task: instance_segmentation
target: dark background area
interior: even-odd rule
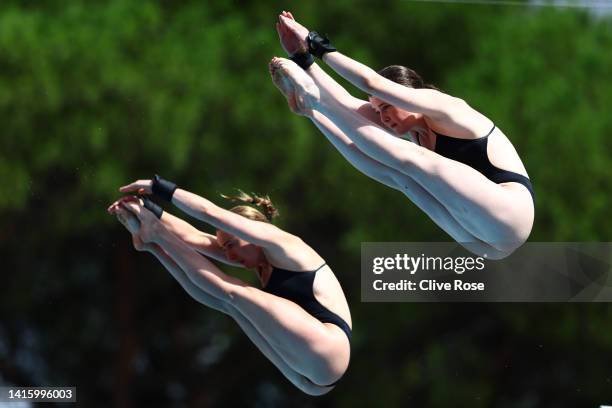
[[[305,26],[328,34],[340,50],[376,69],[391,64],[409,65],[448,93],[463,98],[494,121],[516,145],[534,184],[538,202],[531,241],[610,241],[612,114],[612,17],[576,8],[342,0],[294,5],[288,3],[126,0],[28,2],[5,0],[0,5],[0,260],[0,385],[78,386],[79,407],[177,406],[190,407],[273,406],[564,407],[592,407],[612,402],[612,307],[608,304],[381,304],[360,303],[359,258],[361,241],[449,241],[448,237],[400,193],[380,185],[353,169],[307,119],[293,115],[269,78],[267,63],[273,55],[283,55],[273,26],[278,12],[288,7]],[[218,195],[238,188],[270,195],[282,212],[277,225],[303,238],[331,264],[349,298],[354,322],[352,361],[346,376],[334,391],[318,399],[301,394],[256,349],[231,320],[194,302],[150,255],[133,251],[128,233],[105,210],[119,195],[118,186],[158,172],[189,190],[227,206]]]

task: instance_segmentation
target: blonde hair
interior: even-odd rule
[[[221,194],[221,197],[233,201],[247,203],[257,207],[260,207],[262,211],[251,206],[245,205],[239,205],[232,208],[229,211],[236,213],[248,219],[270,223],[275,217],[279,215],[278,211],[274,206],[269,196],[259,196],[253,193],[251,195],[247,194],[241,190],[238,190],[238,196],[228,196]]]

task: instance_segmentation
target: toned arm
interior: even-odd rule
[[[274,265],[289,269],[306,269],[317,265],[321,259],[318,254],[298,237],[288,233],[269,223],[251,220],[240,215],[224,209],[215,205],[211,201],[182,189],[177,189],[172,198],[172,203],[193,217],[208,223],[216,228],[238,237],[263,248],[268,258]]]

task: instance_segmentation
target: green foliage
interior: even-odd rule
[[[450,77],[450,88],[459,93],[474,106],[485,111],[511,139],[520,153],[534,182],[537,198],[536,226],[531,239],[546,241],[573,241],[606,240],[612,235],[612,223],[602,221],[607,219],[606,210],[612,204],[608,192],[611,186],[607,168],[612,168],[612,159],[609,154],[610,141],[608,135],[612,127],[612,120],[607,111],[612,93],[612,81],[608,75],[612,62],[612,56],[607,51],[612,43],[612,33],[605,22],[592,22],[585,14],[546,10],[535,14],[518,13],[499,21],[496,27],[480,40],[474,62]]]

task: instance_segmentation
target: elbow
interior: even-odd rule
[[[211,202],[203,201],[196,206],[196,213],[194,217],[206,222],[210,220],[219,218],[220,214],[216,211],[219,207],[217,207],[213,204]]]
[[[373,71],[365,76],[362,80],[362,84],[361,89],[369,94],[373,94],[380,88],[381,80],[381,76]]]

